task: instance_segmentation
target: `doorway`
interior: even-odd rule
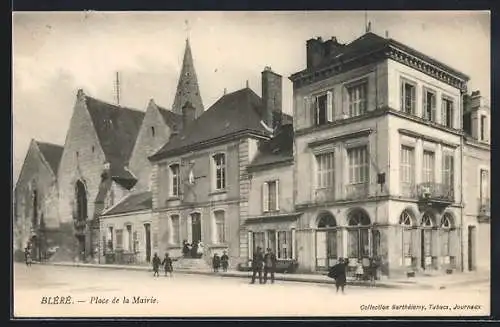
[[[85,235],[77,235],[76,238],[77,238],[78,248],[78,256],[82,262],[83,261],[84,261],[86,257],[85,248],[86,250],[85,243]]]
[[[474,226],[469,226],[468,229],[468,269],[469,271],[473,271],[476,269],[475,264],[475,256],[476,236],[476,227]]]
[[[201,217],[200,213],[193,213],[192,215],[191,213],[192,229],[192,243],[201,241]]]
[[[146,261],[149,262],[151,261],[151,228],[149,223],[145,224],[144,223],[145,233],[146,251]]]

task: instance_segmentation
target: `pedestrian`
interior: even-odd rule
[[[198,247],[198,243],[197,241],[193,241],[191,245],[191,256],[192,258],[196,258],[197,257]]]
[[[356,267],[356,279],[359,280],[363,280],[364,274],[364,268],[361,259],[358,259],[358,261]]]
[[[263,282],[262,278],[262,274],[264,259],[262,252],[262,249],[258,246],[253,256],[252,265],[252,277],[251,284],[254,284],[255,282],[256,275],[258,274],[259,278],[259,283],[262,284]]]
[[[274,284],[275,276],[276,264],[277,258],[276,260],[276,255],[272,252],[270,248],[267,248],[267,252],[264,257],[264,285],[267,281],[268,272],[269,274],[270,272],[271,282],[273,284]]]
[[[328,275],[328,277],[335,279],[336,290],[337,294],[340,288],[341,290],[344,295],[344,290],[346,283],[346,271],[347,265],[346,267],[347,262],[342,258],[340,258],[337,264],[330,268]]]
[[[188,258],[190,253],[191,249],[190,251],[190,246],[188,242],[186,241],[188,240],[183,240],[183,246],[182,253],[183,251],[183,256],[187,258],[187,256]]]
[[[223,255],[221,257],[221,265],[224,272],[227,272],[228,266],[228,261],[229,259],[226,251],[223,251]]]
[[[202,258],[204,253],[204,246],[203,242],[199,241],[197,244],[197,248],[196,257],[198,258]]]
[[[217,253],[215,253],[213,257],[212,263],[214,272],[218,272],[220,267],[221,261],[221,260]]]
[[[157,253],[154,253],[154,255],[152,261],[154,276],[159,276],[159,267],[161,264],[161,260],[158,256]]]
[[[31,251],[28,245],[25,249],[25,261],[27,266],[31,266],[32,260],[31,255]]]
[[[166,277],[169,272],[171,277],[172,275],[173,277],[173,267],[172,260],[170,257],[168,251],[165,255],[164,259],[161,263],[164,267],[165,275]]]

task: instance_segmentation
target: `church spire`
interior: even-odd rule
[[[195,118],[199,117],[203,112],[204,110],[193,61],[189,39],[187,37],[182,67],[175,96],[174,102],[172,107],[172,111],[182,115],[183,109],[186,105],[188,101],[195,110]]]

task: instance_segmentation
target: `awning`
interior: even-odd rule
[[[280,229],[289,229],[294,227],[293,225],[302,214],[300,213],[290,213],[292,214],[271,215],[267,215],[247,218],[245,221],[245,224],[249,230],[253,230],[255,231],[259,230]]]

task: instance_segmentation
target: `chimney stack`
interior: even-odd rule
[[[282,111],[282,76],[272,71],[271,67],[266,66],[262,74],[262,91],[263,113],[263,120],[267,126],[274,129],[279,125],[281,121]]]

